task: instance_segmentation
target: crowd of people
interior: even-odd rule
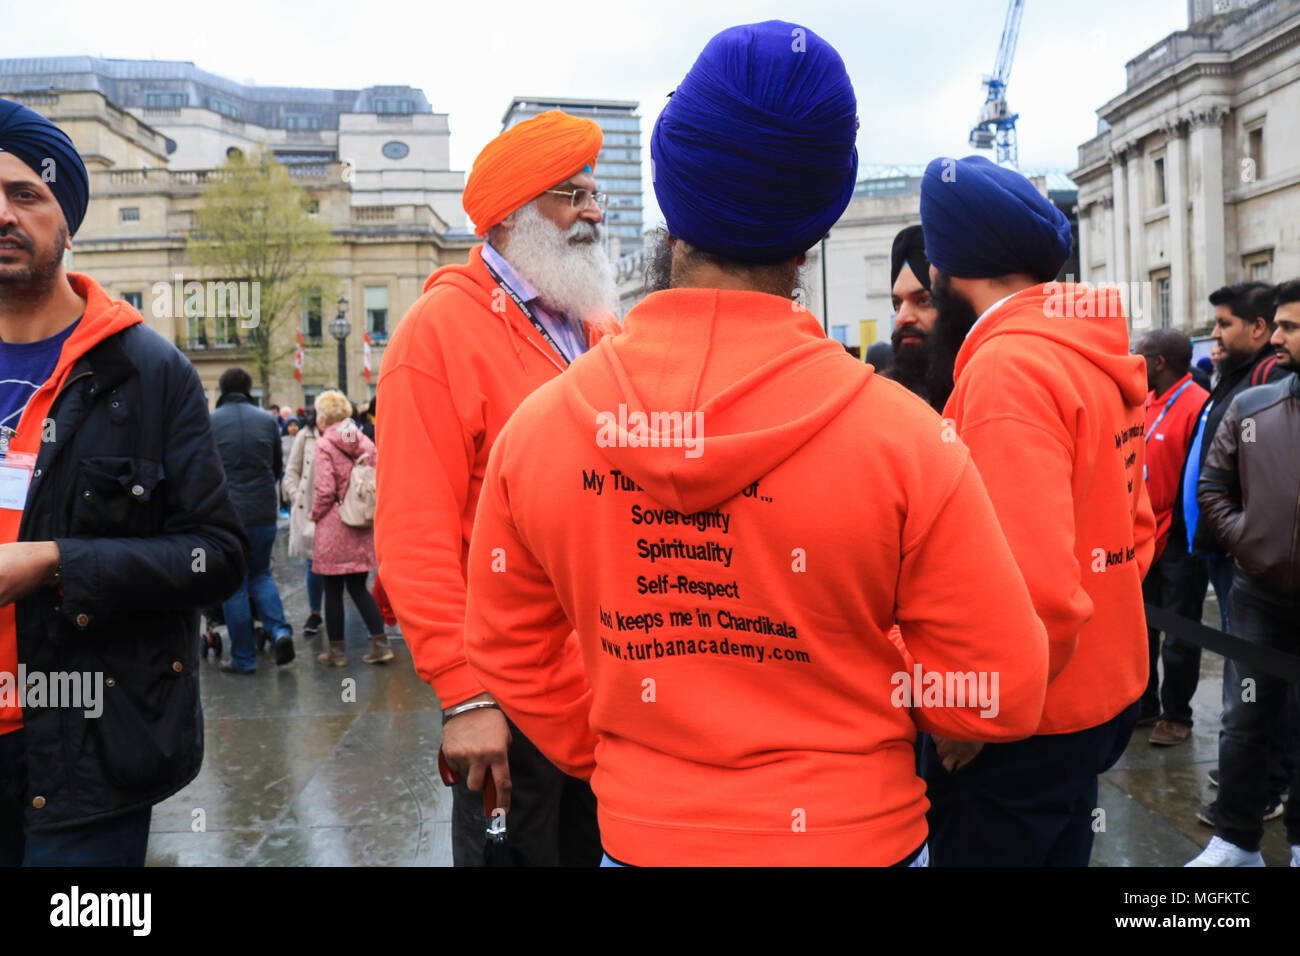
[[[672,865],[1087,866],[1092,853],[1099,782],[1143,725],[1154,747],[1187,742],[1202,653],[1187,633],[1148,628],[1148,606],[1196,624],[1213,585],[1225,634],[1291,656],[1300,648],[1300,282],[1239,282],[1212,292],[1214,374],[1193,365],[1193,342],[1174,328],[1134,337],[1116,296],[1057,278],[1074,244],[1068,219],[1021,174],[978,157],[934,159],[922,176],[920,224],[900,231],[892,249],[893,341],[857,361],[799,303],[800,266],[846,208],[857,180],[858,104],[842,59],[826,40],[798,24],[771,21],[727,29],[710,40],[659,115],[649,143],[663,219],[646,268],[646,298],[617,323],[614,273],[598,242],[606,203],[595,174],[603,134],[595,122],[552,110],[501,132],[475,159],[462,198],[480,242],[464,264],[438,268],[390,340],[380,375],[383,415],[359,413],[341,392],[322,392],[310,409],[256,409],[248,372],[228,369],[209,421],[195,371],[130,308],[60,262],[89,200],[81,161],[64,133],[29,109],[0,100],[0,362],[23,371],[27,392],[3,393],[5,469],[26,469],[27,497],[0,501],[0,669],[55,667],[52,644],[114,673],[120,692],[102,722],[6,701],[0,716],[0,860],[142,863],[151,808],[198,773],[196,610],[221,604],[235,674],[257,669],[256,617],[278,666],[296,656],[269,564],[283,505],[291,559],[304,561],[310,613],[303,634],[327,633],[319,665],[345,665],[344,590],[370,634],[366,664],[394,660],[384,621],[391,613],[444,714],[440,756],[454,783],[452,841],[457,866],[489,863],[485,826],[505,813],[514,861],[527,865]],[[1296,784],[1296,686],[1258,655],[1225,660],[1217,803],[1202,810],[1215,832],[1193,866],[1259,865],[1262,825]],[[1284,810],[1293,865],[1300,866],[1300,801]],[[70,171],[52,182],[32,173],[49,154]],[[47,416],[58,423],[57,442],[40,437]]]

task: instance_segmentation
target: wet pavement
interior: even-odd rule
[[[346,599],[348,666],[326,668],[314,660],[326,638],[303,639],[300,629],[308,614],[303,563],[287,557],[284,521],[272,565],[288,618],[295,628],[296,660],[277,669],[267,653],[251,677],[221,673],[210,658],[203,663],[201,687],[207,752],[197,780],[154,809],[147,863],[158,866],[451,865],[450,794],[438,776],[436,754],[442,737],[437,696],[414,672],[409,652],[400,638],[393,641],[396,659],[386,665],[365,665],[360,658],[368,649],[368,635],[350,600]],[[1194,705],[1193,739],[1172,749],[1149,746],[1146,728],[1138,729],[1118,765],[1102,777],[1093,866],[1181,866],[1207,844],[1212,831],[1194,819],[1198,808],[1214,796],[1205,773],[1216,766],[1222,657],[1206,652]],[[1286,865],[1289,854],[1281,819],[1266,824],[1262,851],[1268,865]],[[1217,627],[1218,612],[1212,596],[1206,603],[1205,623]]]

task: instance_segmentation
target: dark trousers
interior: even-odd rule
[[[341,575],[322,575],[324,583],[324,616],[328,640],[332,642],[343,642],[345,638],[345,625],[343,595],[345,587],[367,628],[369,636],[380,636],[385,633],[383,621],[375,601],[366,586],[368,575],[365,571]]]
[[[1269,746],[1274,739],[1285,739],[1287,702],[1295,686],[1242,662],[1227,658],[1224,673],[1225,698],[1231,692],[1238,700],[1232,707],[1225,708],[1219,742],[1220,782],[1216,814],[1216,835],[1250,852],[1258,850],[1263,832],[1262,812],[1269,799]],[[1269,601],[1239,580],[1233,589],[1232,614],[1239,638],[1292,653],[1300,652],[1300,601]],[[1288,803],[1285,820],[1289,844],[1300,844],[1300,763],[1293,762],[1290,786],[1292,798]]]
[[[0,735],[0,866],[54,867],[59,866],[94,867],[120,866],[139,867],[144,865],[151,817],[151,807],[103,820],[71,827],[52,832],[27,832],[23,823],[27,800],[27,754],[23,730]]]
[[[507,817],[508,841],[518,866],[599,866],[602,856],[596,814],[596,800],[589,784],[559,771],[512,722],[508,722],[512,741],[508,754],[512,786],[511,808]],[[489,821],[484,812],[483,794],[470,791],[463,781],[453,787],[452,838],[454,866],[483,866],[485,862],[485,831]]]
[[[1198,683],[1202,648],[1165,633],[1162,649],[1160,630],[1148,628],[1150,659],[1149,682],[1141,702],[1142,715],[1158,715],[1163,720],[1193,725],[1191,701]],[[1169,610],[1196,623],[1200,623],[1208,582],[1208,568],[1205,560],[1190,556],[1180,535],[1170,535],[1160,558],[1152,565],[1142,585],[1144,603]],[[1158,661],[1162,661],[1164,669],[1163,687],[1159,686]]]
[[[1098,777],[1118,760],[1126,747],[1140,711],[1136,701],[1117,716],[1098,726],[1070,734],[1038,735],[1007,744],[987,744],[968,766],[951,774],[944,769],[928,734],[921,758],[931,807],[927,815],[931,866],[1087,866],[1091,855],[1094,817],[1098,801]]]

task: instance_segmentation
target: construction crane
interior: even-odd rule
[[[996,163],[1018,167],[1018,146],[1016,132],[1016,123],[1019,114],[1011,112],[1006,99],[1007,86],[1017,44],[1025,0],[1010,0],[1008,7],[993,73],[983,77],[986,98],[977,121],[970,134],[969,144],[978,149],[996,149]]]

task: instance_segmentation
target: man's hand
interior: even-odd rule
[[[510,805],[511,783],[507,754],[511,737],[504,714],[496,708],[481,708],[466,712],[450,719],[443,729],[442,751],[448,762],[464,779],[469,790],[476,792],[483,791],[487,772],[491,771],[496,788],[498,807],[508,813]],[[472,700],[489,700],[487,694]]]
[[[39,542],[19,542],[0,544],[0,606],[9,605],[26,596],[39,587],[53,585],[60,557],[58,545],[52,541]]]
[[[973,742],[950,740],[936,736],[932,736],[939,757],[946,771],[954,773],[969,764],[980,752],[985,744],[981,742]]]

